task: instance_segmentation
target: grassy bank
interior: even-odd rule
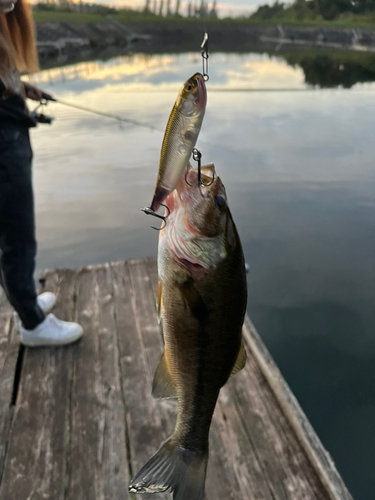
[[[162,22],[188,23],[215,24],[240,24],[265,26],[283,24],[281,25],[322,27],[363,28],[375,28],[375,15],[352,15],[346,14],[335,20],[329,21],[319,18],[313,20],[281,19],[262,20],[243,18],[228,18],[213,20],[202,20],[183,17],[179,16],[165,17],[130,10],[128,11],[120,11],[117,15],[110,16],[120,22],[153,22],[157,23]],[[51,22],[93,23],[104,23],[108,21],[105,16],[94,14],[86,14],[75,12],[45,11],[34,11],[34,21],[38,23]]]

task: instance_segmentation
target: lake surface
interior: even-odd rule
[[[318,65],[310,53],[308,62],[274,55],[248,54],[214,54],[210,59],[210,80],[208,84],[208,108],[197,146],[203,153],[203,162],[213,162],[227,189],[230,206],[242,240],[246,260],[249,265],[249,314],[327,449],[356,500],[374,499],[375,483],[375,160],[375,86],[370,73],[355,66],[355,75],[348,70],[353,62],[338,61],[336,53],[330,58],[332,79],[327,77],[327,58]],[[51,103],[46,111],[57,117],[53,127],[41,126],[32,132],[35,153],[34,172],[39,248],[38,267],[77,266],[109,260],[140,258],[156,254],[158,234],[148,227],[153,222],[138,209],[150,203],[155,183],[164,128],[179,88],[186,79],[201,68],[200,55],[190,54],[153,56],[139,54],[44,71],[33,78],[40,87],[64,100],[140,122],[144,127],[128,123],[120,127],[116,121]],[[352,88],[317,89],[339,85]]]

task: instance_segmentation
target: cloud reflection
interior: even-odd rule
[[[122,91],[127,92],[135,91],[139,92],[152,91],[177,91],[183,82],[195,72],[201,70],[201,58],[195,54],[155,55],[139,54],[119,57],[106,62],[99,61],[80,63],[69,66],[42,71],[33,77],[32,81],[49,88],[54,88],[60,92],[68,90],[79,93],[89,90],[99,89],[111,92]],[[257,54],[248,54],[242,55],[217,53],[210,56],[210,80],[209,85],[210,89],[267,88],[279,89],[288,88],[306,88],[302,71],[298,68],[291,67],[280,58]]]

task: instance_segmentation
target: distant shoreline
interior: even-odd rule
[[[199,52],[205,28],[209,33],[209,47],[211,52],[231,52],[244,53],[253,51],[266,52],[274,52],[284,48],[290,50],[321,49],[371,52],[375,51],[375,28],[352,29],[339,27],[322,27],[279,25],[260,25],[218,22],[205,24],[201,22],[175,22],[171,21],[145,22],[144,21],[121,23],[115,18],[104,18],[103,22],[36,22],[39,55],[43,66],[49,66],[58,58],[85,58],[85,54],[91,51],[108,53],[129,52],[160,53]]]

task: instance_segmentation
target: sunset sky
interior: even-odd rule
[[[266,0],[222,0],[224,1],[217,0],[217,7],[220,17],[227,15],[236,16],[245,14],[246,15],[255,10],[258,5],[266,3]],[[90,0],[90,3],[97,3],[120,7],[142,8],[145,4],[145,0]],[[181,13],[186,13],[188,2],[185,0],[181,0]],[[174,10],[176,0],[172,0],[172,10]],[[200,5],[200,0],[195,0],[197,5]],[[211,6],[213,0],[209,0],[209,6]],[[153,0],[151,0],[151,5],[153,5]],[[158,5],[161,0],[157,0]],[[164,0],[164,5],[167,3]],[[194,0],[192,2],[194,5]]]

